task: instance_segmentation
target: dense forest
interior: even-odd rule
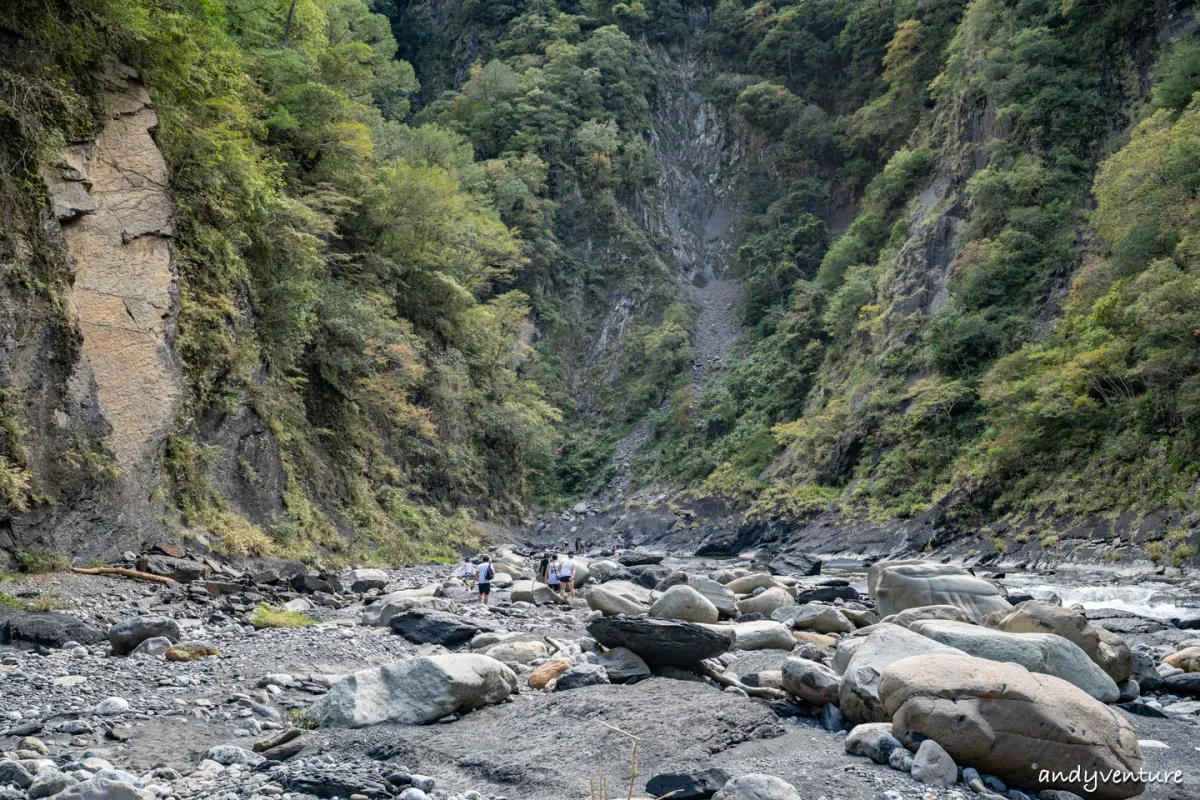
[[[93,137],[106,120],[96,78],[113,58],[135,69],[151,95],[177,216],[171,238],[179,283],[175,351],[186,392],[173,432],[163,443],[154,524],[185,535],[203,529],[227,552],[311,557],[351,550],[385,562],[427,557],[478,538],[474,520],[514,522],[604,490],[613,477],[613,451],[640,429],[630,481],[683,498],[722,496],[748,516],[802,520],[817,514],[880,522],[935,513],[951,527],[976,529],[993,522],[1165,514],[1170,521],[1144,548],[1146,557],[1180,563],[1197,554],[1179,521],[1200,503],[1200,223],[1190,215],[1200,190],[1200,19],[1180,0],[632,0],[462,0],[29,0],[0,10],[0,269],[12,303],[39,303],[71,324],[72,267],[47,219],[44,172],[65,145]],[[732,248],[700,273],[685,269],[661,210],[671,204],[662,154],[674,145],[663,121],[690,95],[725,137],[719,180]],[[0,383],[0,492],[10,524],[72,503],[39,468],[29,398],[12,376],[24,334],[7,329]],[[251,412],[267,427],[283,473],[278,509],[250,511],[217,480],[222,419]],[[694,378],[703,291],[713,277],[738,281],[737,336],[711,375]],[[120,478],[100,431],[72,450],[96,493]],[[52,522],[40,521],[14,550],[49,545]],[[237,481],[259,484],[254,464],[238,460]]]

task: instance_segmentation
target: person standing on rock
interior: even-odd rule
[[[494,570],[490,562],[490,556],[484,555],[476,569],[479,597],[479,602],[483,605],[488,605],[488,600],[490,592],[490,584],[495,574]]]
[[[554,552],[550,557],[546,572],[547,584],[550,589],[556,593],[560,591],[560,583],[558,555]]]
[[[574,585],[573,581],[575,566],[572,558],[576,553],[571,552],[559,563],[559,579],[563,594],[569,593],[571,597],[575,597]]]
[[[472,588],[476,581],[476,565],[474,565],[468,556],[464,556],[463,561],[456,573],[456,577],[460,578],[464,583],[467,588]]]
[[[548,568],[550,561],[550,556],[549,552],[544,552],[540,564],[538,572],[538,579],[543,583],[548,583]]]
[[[583,551],[585,544],[585,540],[581,537],[577,537],[575,545],[575,552],[579,553]]]

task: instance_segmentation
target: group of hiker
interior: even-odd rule
[[[576,597],[574,581],[576,566],[573,560],[576,552],[570,551],[560,560],[558,553],[544,552],[539,567],[538,580],[547,584],[550,589],[556,592]]]
[[[572,551],[561,558],[558,553],[545,552],[541,561],[537,580],[544,583],[553,591],[575,597],[575,578],[576,566],[573,560],[576,552]],[[477,562],[473,562],[466,556],[454,576],[464,581],[467,587],[475,586],[478,592],[479,602],[483,605],[487,605],[490,597],[491,584],[495,576],[495,570],[488,555],[483,555]]]

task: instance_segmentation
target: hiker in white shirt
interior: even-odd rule
[[[475,566],[468,557],[465,557],[455,574],[456,577],[462,580],[467,588],[471,588],[475,585],[477,573]]]
[[[495,573],[490,561],[490,557],[485,554],[476,569],[479,597],[479,602],[483,605],[488,605],[488,600],[490,592],[490,585]]]
[[[575,554],[571,552],[559,563],[558,576],[563,593],[569,592],[571,597],[575,597],[574,577],[575,565],[572,558]]]

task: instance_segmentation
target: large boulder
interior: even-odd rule
[[[154,800],[156,794],[146,789],[139,788],[129,782],[117,780],[98,775],[86,781],[78,783],[55,795],[58,800]]]
[[[388,573],[383,570],[374,568],[360,568],[349,571],[346,582],[350,586],[350,590],[355,593],[362,593],[372,590],[383,590],[389,581]]]
[[[796,604],[789,591],[779,587],[772,587],[758,594],[738,601],[737,606],[742,614],[757,613],[768,617],[778,608]]]
[[[625,647],[634,652],[650,665],[656,666],[663,665],[685,667],[722,654],[732,647],[733,637],[693,623],[680,621],[622,616],[613,616],[595,620],[588,625],[588,633],[606,648]]]
[[[599,611],[606,616],[647,614],[653,601],[653,595],[650,590],[627,581],[611,581],[589,588],[586,598],[589,608]]]
[[[935,740],[957,763],[967,765],[1010,782],[1033,788],[1066,790],[1101,800],[1121,800],[1141,793],[1141,780],[1085,782],[1088,777],[1113,771],[1138,773],[1143,765],[1135,731],[1119,713],[1101,704],[1076,687],[1056,677],[1032,673],[1017,664],[996,662],[964,655],[929,654],[897,660],[886,668],[879,682],[879,695],[893,723],[893,734],[911,750],[927,739]]]
[[[61,648],[63,644],[73,641],[84,645],[97,644],[105,639],[105,631],[66,614],[51,612],[14,612],[0,617],[0,644],[18,646],[29,646],[40,645],[51,648]]]
[[[1074,643],[1116,683],[1129,679],[1133,672],[1133,651],[1119,636],[1093,624],[1080,612],[1042,601],[1032,600],[1021,603],[1009,611],[995,612],[986,616],[982,622],[985,626],[1015,634],[1028,633],[1044,633],[1058,635]]]
[[[1059,635],[1042,633],[1010,633],[967,623],[942,620],[922,620],[909,625],[909,630],[955,648],[969,655],[990,660],[1017,663],[1032,672],[1056,676],[1073,684],[1101,702],[1109,703],[1116,702],[1120,694],[1114,681],[1077,646]]]
[[[796,604],[802,605],[811,602],[831,602],[838,599],[849,601],[856,601],[860,599],[857,590],[847,584],[829,584],[797,592],[795,599]]]
[[[829,703],[838,704],[841,677],[829,667],[821,663],[801,658],[788,658],[782,667],[782,687],[788,692],[806,701],[819,706]]]
[[[877,561],[869,567],[867,579],[868,597],[873,600],[877,599],[876,592],[880,577],[884,569],[891,567],[898,566],[930,563],[920,559],[898,559],[896,560],[885,560]]]
[[[512,583],[510,595],[513,602],[527,602],[537,606],[559,604],[570,604],[568,600],[562,595],[553,591],[545,584],[527,580],[523,580]]]
[[[586,585],[591,579],[591,571],[590,564],[587,560],[577,556],[573,560],[575,566],[574,579],[574,585],[577,590]]]
[[[717,608],[699,592],[687,585],[677,585],[669,588],[650,606],[649,613],[653,617],[709,624],[715,624],[719,618]]]
[[[796,642],[787,626],[779,622],[768,620],[760,620],[742,623],[737,623],[733,626],[735,635],[734,645],[737,649],[746,651],[770,649],[790,651],[795,647]]]
[[[785,622],[791,619],[793,627],[799,630],[809,630],[821,633],[848,633],[855,630],[855,625],[851,622],[837,609],[831,606],[813,603],[802,605],[788,605],[780,607],[769,614],[776,621]]]
[[[890,715],[885,713],[879,695],[879,677],[889,664],[904,658],[922,654],[966,655],[961,651],[945,645],[904,628],[882,623],[860,630],[865,635],[850,637],[839,642],[831,667],[842,675],[838,704],[846,718],[853,723],[890,721]]]
[[[518,690],[517,677],[511,669],[495,659],[476,654],[447,654],[413,659],[355,672],[338,682],[310,708],[309,714],[319,725],[333,727],[360,727],[387,722],[403,724],[421,724],[434,721],[450,714],[501,702]]]
[[[736,618],[739,614],[736,595],[722,584],[710,578],[692,575],[682,572],[675,572],[654,587],[658,591],[665,591],[675,585],[686,585],[698,592],[716,608],[720,617],[725,618]]]
[[[174,619],[162,616],[141,616],[121,621],[110,629],[108,636],[114,655],[129,655],[143,642],[149,639],[160,637],[168,638],[173,642],[178,642],[182,637],[180,626]]]
[[[653,554],[646,551],[638,550],[626,550],[616,555],[615,560],[620,564],[627,567],[654,565],[660,564],[665,556],[658,554]]]
[[[596,582],[602,583],[615,580],[629,580],[630,575],[627,569],[623,566],[612,560],[602,560],[593,562],[589,566],[589,571],[590,579]]]
[[[914,622],[927,619],[948,620],[972,623],[972,617],[965,611],[957,606],[945,605],[934,605],[907,609],[896,614],[886,617],[880,621],[887,622],[907,628]]]
[[[726,783],[723,788],[713,796],[713,800],[801,800],[801,796],[794,787],[777,777],[763,774],[746,774],[734,778]]]
[[[896,614],[906,609],[934,605],[951,605],[961,608],[977,623],[990,612],[1007,610],[1011,607],[996,585],[970,574],[960,567],[933,563],[891,565],[879,571],[875,594],[878,610],[882,616]]]
[[[629,581],[648,589],[652,589],[669,576],[672,572],[668,567],[656,564],[648,564],[644,565],[637,565],[627,568]]]
[[[767,589],[776,588],[782,588],[783,584],[770,574],[763,572],[759,572],[736,578],[725,584],[727,589],[737,594],[748,594],[759,588]]]
[[[390,593],[381,597],[373,604],[365,608],[362,613],[362,621],[364,625],[386,627],[390,624],[391,618],[402,611],[415,607],[431,608],[452,613],[459,609],[454,601],[443,597],[444,589],[439,585],[415,588]]]
[[[389,624],[394,632],[417,644],[435,644],[451,647],[468,642],[485,627],[480,623],[474,622],[453,614],[430,609],[410,608],[393,616]]]

